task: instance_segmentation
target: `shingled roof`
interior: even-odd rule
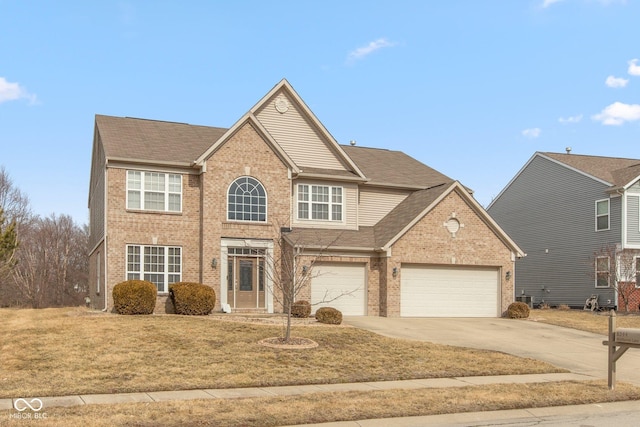
[[[541,154],[559,162],[593,176],[610,184],[614,187],[621,187],[626,185],[635,178],[640,176],[640,159],[634,159],[570,154],[543,152]]]
[[[222,128],[192,125],[184,123],[169,122],[134,118],[96,115],[96,126],[103,145],[106,157],[112,159],[166,163],[191,163],[224,134],[227,129]]]
[[[429,188],[453,181],[452,179],[402,152],[382,149],[343,145],[343,149],[353,160],[368,179],[369,184],[390,185],[420,189]]]
[[[296,228],[286,235],[291,244],[309,247],[332,248],[357,248],[365,250],[375,250],[383,247],[396,237],[413,221],[446,191],[451,189],[452,180],[448,184],[444,184],[428,189],[415,191],[378,222],[374,227],[362,227],[358,230],[336,230],[301,228]]]

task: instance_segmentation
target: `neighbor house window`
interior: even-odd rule
[[[596,270],[595,272],[596,276],[596,280],[595,287],[610,287],[610,257],[596,257]]]
[[[145,280],[154,283],[160,293],[166,293],[170,284],[181,281],[181,247],[127,245],[127,280]]]
[[[602,200],[596,201],[596,231],[601,231],[610,229],[610,206],[609,199]]]
[[[640,287],[640,256],[636,256],[634,260],[635,274],[636,287]]]
[[[182,186],[182,176],[179,174],[170,174],[154,172],[132,171],[127,171],[127,209],[160,211],[173,212],[181,212]]]
[[[330,221],[342,221],[343,217],[343,188],[330,186],[316,185],[298,184],[298,219],[304,219]]]
[[[267,214],[267,202],[265,189],[260,182],[251,177],[242,177],[235,180],[228,189],[228,220],[233,221],[241,221],[266,222]]]

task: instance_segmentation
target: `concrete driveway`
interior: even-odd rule
[[[368,330],[389,337],[424,341],[454,346],[483,349],[498,351],[518,356],[541,360],[576,373],[607,379],[607,347],[601,344],[607,337],[600,335],[531,321],[499,318],[404,318],[364,317],[347,316],[343,319],[345,324]],[[640,349],[630,349],[617,361],[617,381],[631,383],[640,387]]]

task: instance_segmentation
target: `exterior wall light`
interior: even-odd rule
[[[217,258],[213,257],[211,261],[211,265],[212,269],[216,269],[217,267],[218,262]]]
[[[393,267],[392,272],[393,279],[394,278],[396,278],[398,274],[398,269],[397,267]]]
[[[506,279],[508,282],[511,278],[511,271],[507,271],[506,274]]]

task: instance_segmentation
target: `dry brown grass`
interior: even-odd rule
[[[530,312],[529,320],[556,325],[590,332],[604,335],[608,334],[609,312],[595,312],[579,310],[537,309]],[[617,327],[632,328],[640,328],[640,315],[636,314],[622,314],[618,313],[616,319]]]
[[[24,397],[99,393],[333,383],[463,376],[558,372],[562,371],[546,363],[494,352],[391,339],[354,328],[336,326],[294,327],[294,335],[314,340],[320,345],[316,348],[303,350],[275,349],[258,345],[260,340],[282,334],[280,326],[220,321],[216,317],[152,316],[124,316],[105,314],[97,315],[82,309],[61,309],[25,310],[0,309],[3,326],[0,330],[0,397]]]
[[[496,385],[443,389],[400,390],[366,392],[318,393],[309,395],[265,398],[200,400],[174,402],[79,406],[66,408],[45,408],[46,420],[38,420],[37,425],[42,427],[127,426],[182,426],[186,425],[209,426],[272,426],[408,416],[554,406],[640,399],[640,389],[619,383],[615,391],[609,391],[604,381],[568,382]],[[14,411],[0,411],[0,424],[9,418]]]

